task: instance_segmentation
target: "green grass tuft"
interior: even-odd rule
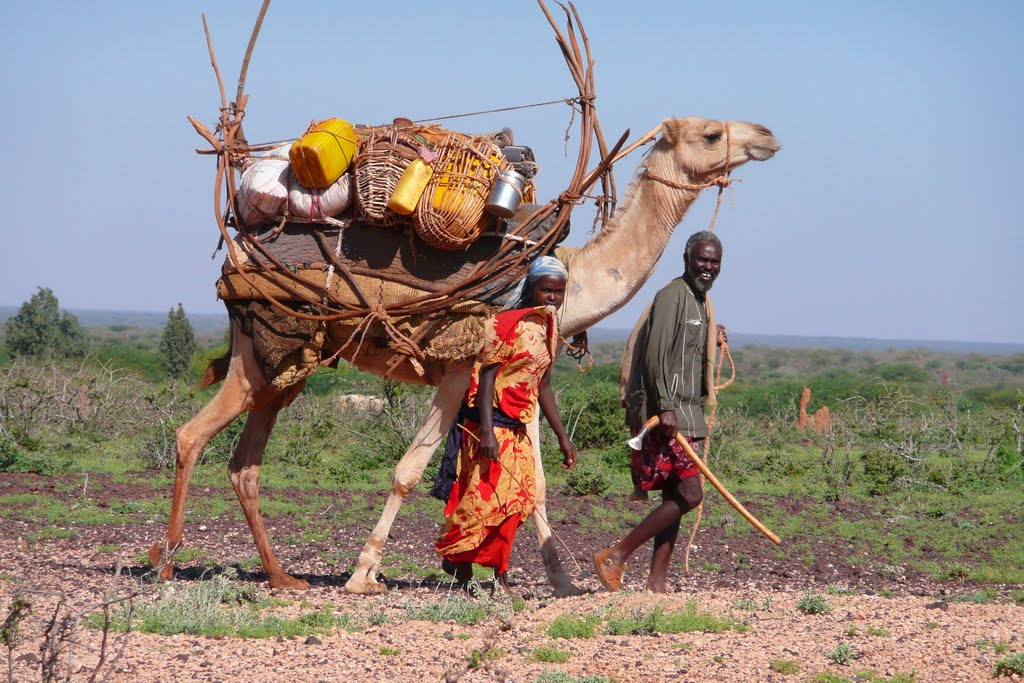
[[[1024,676],[1024,653],[1017,653],[1017,654],[1005,657],[996,662],[993,671],[993,676],[1009,676],[1011,675]]]
[[[483,603],[461,596],[452,596],[441,603],[418,607],[411,606],[406,608],[407,618],[413,620],[437,622],[454,622],[461,625],[476,625],[488,617],[491,612]]]
[[[261,616],[261,610],[273,605],[261,591],[240,586],[232,581],[230,574],[226,573],[192,584],[165,588],[160,598],[155,602],[136,605],[131,612],[126,604],[112,621],[112,629],[122,631],[127,630],[129,617],[134,630],[162,635],[187,634],[215,637],[236,636],[246,638],[258,638],[299,636],[332,632],[340,628],[352,628],[351,619],[346,615],[336,616],[329,607],[304,614],[294,619],[284,619],[274,616]],[[100,614],[90,615],[89,623],[95,627],[101,624]]]
[[[825,653],[826,658],[840,665],[849,665],[854,660],[858,658],[859,654],[852,646],[845,642],[840,642],[835,649],[830,652]]]
[[[650,612],[634,609],[627,615],[613,615],[608,618],[607,631],[610,635],[646,635],[658,633],[686,633],[691,632],[720,633],[728,631],[744,632],[749,627],[731,618],[722,618],[705,611],[700,611],[695,601],[690,601],[685,610],[674,612],[664,612],[659,606]]]
[[[771,671],[785,675],[792,675],[798,673],[800,670],[800,666],[795,662],[784,660],[774,660],[770,662],[769,667]]]
[[[572,657],[572,653],[566,650],[562,650],[553,646],[543,646],[534,649],[530,655],[530,659],[537,662],[550,663],[563,663],[567,661]]]
[[[549,672],[543,672],[535,681],[535,683],[614,683],[615,679],[611,679],[607,677],[595,675],[585,676],[581,678],[573,676],[567,673],[559,671],[553,671]]]
[[[804,595],[797,604],[797,609],[801,612],[808,615],[829,613],[832,609],[825,597],[821,595],[809,592]]]
[[[572,615],[564,614],[557,617],[548,625],[546,632],[549,637],[566,639],[577,638],[593,638],[597,633],[597,629],[601,621],[596,615]]]

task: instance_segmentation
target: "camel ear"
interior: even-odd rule
[[[669,118],[664,120],[663,120],[661,125],[664,139],[673,146],[681,139],[681,127],[679,119]]]

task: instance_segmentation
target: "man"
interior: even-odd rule
[[[594,555],[596,574],[603,585],[611,591],[619,590],[628,557],[648,539],[655,539],[647,591],[666,593],[666,577],[683,515],[698,506],[703,498],[698,470],[674,438],[681,432],[696,452],[708,432],[703,410],[715,401],[713,370],[716,344],[725,341],[725,329],[714,325],[711,302],[706,295],[720,272],[723,245],[713,233],[704,230],[689,237],[684,250],[684,274],[660,290],[626,347],[620,379],[624,384],[623,400],[631,433],[635,435],[646,420],[658,415],[660,424],[645,437],[640,450],[631,452],[631,464],[636,495],[649,490],[662,490],[663,502],[620,541]]]

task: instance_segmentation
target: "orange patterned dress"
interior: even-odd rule
[[[457,476],[445,508],[445,526],[436,546],[438,554],[454,562],[471,562],[507,571],[516,530],[533,511],[536,492],[534,444],[530,442],[525,427],[536,415],[541,379],[553,360],[556,344],[554,309],[548,306],[499,312],[488,324],[483,348],[476,361],[465,401],[471,407],[478,403],[479,375],[481,368],[499,363],[492,400],[495,409],[522,423],[523,427],[493,427],[500,448],[497,462],[478,455],[478,440],[465,433],[459,449]],[[480,426],[478,422],[465,418],[461,427],[474,437]]]

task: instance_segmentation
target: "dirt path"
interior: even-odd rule
[[[416,493],[394,526],[382,567],[391,591],[375,597],[349,595],[342,590],[350,564],[383,505],[383,494],[275,490],[265,493],[264,506],[283,500],[318,509],[318,527],[293,515],[268,513],[268,522],[281,563],[313,585],[303,594],[279,593],[270,612],[285,619],[327,607],[354,627],[315,637],[251,639],[132,634],[108,681],[437,681],[447,672],[463,669],[475,650],[498,653],[459,681],[560,681],[580,680],[592,675],[618,681],[809,681],[827,671],[847,681],[866,671],[897,681],[988,681],[996,661],[1024,650],[1024,608],[1011,600],[1021,586],[984,586],[997,602],[977,605],[969,600],[983,587],[966,584],[933,584],[910,568],[880,565],[843,539],[816,541],[812,555],[777,549],[759,537],[702,527],[691,558],[693,573],[684,575],[680,556],[669,579],[675,592],[661,599],[639,592],[646,577],[644,549],[635,557],[620,594],[603,592],[590,572],[590,555],[624,530],[622,495],[593,498],[550,496],[563,563],[588,595],[555,600],[546,584],[531,529],[524,529],[513,553],[512,572],[524,599],[519,609],[485,600],[489,615],[474,626],[415,619],[415,610],[460,602],[436,567],[432,546],[440,517],[432,502]],[[128,485],[97,476],[85,501],[76,480],[0,474],[0,493],[8,501],[0,521],[0,615],[5,615],[16,593],[31,599],[35,611],[21,627],[24,640],[13,650],[13,681],[40,680],[40,643],[61,591],[74,611],[97,605],[108,591],[123,595],[140,586],[149,593],[137,600],[153,601],[160,592],[144,581],[143,553],[164,531],[167,489],[150,487],[144,475]],[[186,549],[200,552],[180,565],[175,591],[197,586],[205,571],[236,567],[238,585],[267,593],[247,527],[234,506],[228,513],[202,520],[192,511],[186,521]],[[724,632],[607,635],[609,617],[651,613],[656,607],[668,614],[692,608],[744,625]],[[73,653],[72,680],[87,681],[100,653],[101,632],[80,627]],[[551,622],[563,614],[592,615],[598,626],[593,637],[564,639],[547,635]],[[76,506],[97,517],[115,510],[118,523],[50,524],[42,518]],[[825,614],[806,615],[796,606],[810,591],[824,597],[832,609]],[[842,666],[827,657],[845,642],[858,657]],[[198,488],[193,495],[195,506],[230,492]],[[537,651],[554,650],[568,657],[565,662],[538,661]],[[798,672],[786,674],[771,669],[780,660]],[[123,558],[124,573],[113,580],[118,557]],[[774,500],[772,505],[801,505],[800,501]],[[42,498],[50,508],[35,507]]]
[[[554,600],[537,576],[519,587],[531,596],[517,613],[506,604],[475,626],[411,619],[410,610],[460,599],[437,581],[401,582],[384,596],[365,597],[346,594],[341,585],[345,576],[322,576],[305,594],[278,594],[284,603],[274,611],[284,618],[328,606],[337,614],[349,615],[357,630],[315,637],[248,639],[133,634],[109,681],[162,681],[403,681],[440,680],[446,671],[459,671],[475,651],[491,650],[502,655],[461,677],[462,681],[535,681],[563,671],[579,679],[593,674],[619,681],[806,681],[826,671],[853,681],[854,673],[872,670],[879,676],[916,675],[915,681],[990,681],[996,660],[1024,649],[1024,608],[1013,604],[974,604],[930,596],[825,595],[832,611],[809,616],[796,609],[806,590],[793,584],[776,588],[761,580],[715,588],[709,575],[677,577],[677,592],[662,598],[629,590],[615,595],[599,591],[593,578],[585,571],[578,582],[594,594]],[[0,601],[8,607],[15,592],[26,592],[36,610],[20,629],[26,638],[14,651],[14,681],[39,680],[39,647],[44,620],[51,615],[60,590],[75,610],[97,603],[111,586],[113,552],[96,550],[120,534],[116,528],[82,528],[74,539],[30,543],[8,521],[0,539]],[[694,602],[698,609],[745,624],[744,632],[643,635],[602,635],[609,614],[651,613],[656,607],[668,613],[689,609]],[[552,639],[545,631],[555,618],[563,614],[594,615],[602,624],[593,638]],[[73,662],[74,680],[87,680],[100,650],[101,632],[79,628]],[[826,657],[845,641],[859,657],[844,667]],[[563,664],[537,661],[537,648],[553,648],[570,655]],[[782,659],[800,670],[787,676],[772,670],[771,663]],[[137,579],[124,575],[115,585],[122,594],[140,585]],[[195,585],[195,573],[186,571],[176,587]],[[240,581],[263,589],[257,574]],[[121,530],[133,537],[142,530]]]
[[[536,681],[546,672],[564,671],[574,676],[599,675],[622,681],[806,681],[826,670],[850,680],[854,673],[870,670],[886,677],[916,673],[916,681],[987,681],[1000,654],[993,645],[1003,643],[1020,652],[1024,610],[1016,605],[940,602],[926,597],[827,596],[832,609],[828,614],[805,615],[796,608],[803,592],[732,589],[693,591],[685,589],[664,598],[633,592],[596,594],[558,600],[537,598],[506,621],[492,617],[475,626],[407,619],[408,609],[450,600],[448,590],[431,587],[397,589],[378,597],[351,596],[337,586],[317,586],[297,600],[294,595],[278,595],[293,604],[279,609],[283,616],[328,605],[337,613],[350,614],[363,628],[315,638],[246,639],[132,634],[110,681],[164,681],[435,681],[465,665],[473,650],[501,652],[502,656],[463,676],[462,681]],[[80,608],[92,602],[110,579],[96,556],[61,562],[61,544],[39,544],[28,554],[5,538],[0,553],[7,580],[0,582],[0,598],[8,605],[14,590],[32,584],[41,589],[64,588],[70,604]],[[596,635],[590,638],[555,639],[545,630],[558,615],[628,615],[632,610],[673,612],[687,609],[693,599],[702,611],[739,620],[748,627],[744,632],[643,635]],[[30,594],[37,612],[23,625],[24,643],[15,649],[14,681],[39,680],[39,629],[54,607],[55,595]],[[80,628],[73,663],[76,680],[86,680],[97,659],[101,633]],[[849,666],[838,666],[825,656],[846,641],[859,655]],[[571,654],[565,663],[536,662],[537,648],[553,648]],[[800,671],[789,676],[771,671],[771,663],[778,660],[794,663]],[[745,600],[761,609],[748,610],[737,607]],[[122,579],[123,591],[133,584]]]

